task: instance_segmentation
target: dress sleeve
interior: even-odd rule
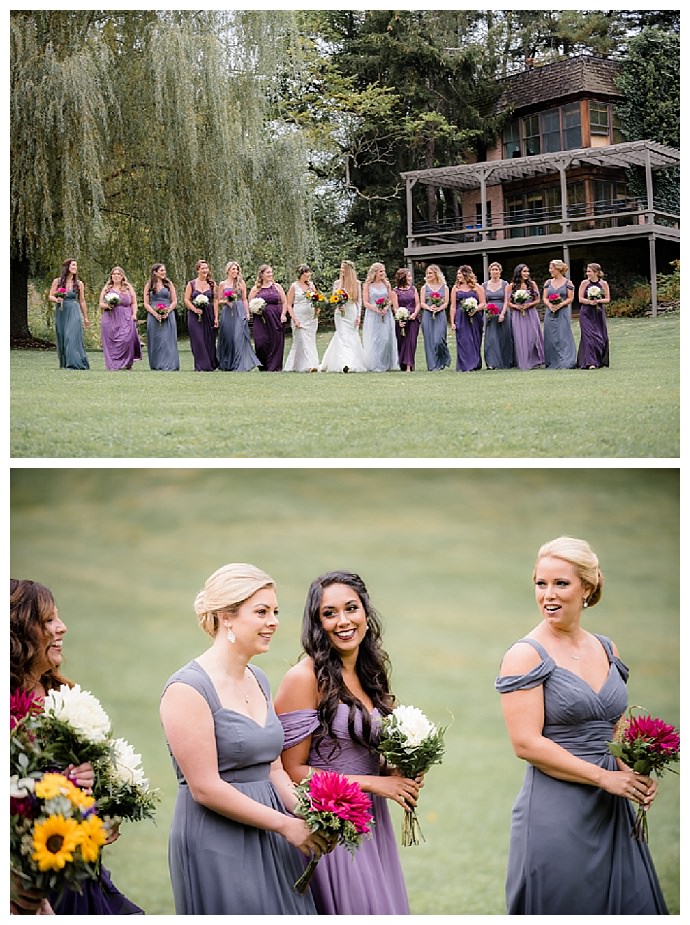
[[[306,709],[279,714],[279,719],[283,727],[285,736],[284,748],[290,748],[296,745],[310,735],[318,728],[319,724],[318,714],[316,710]]]
[[[555,662],[549,656],[527,673],[521,676],[501,676],[496,678],[495,684],[496,690],[500,693],[509,693],[520,690],[530,689],[543,684],[551,674],[555,667]]]

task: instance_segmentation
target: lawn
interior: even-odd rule
[[[455,373],[454,347],[451,370],[427,372],[420,338],[415,373],[357,374],[195,374],[188,342],[181,341],[181,372],[151,374],[145,358],[130,372],[105,372],[102,352],[89,351],[91,371],[58,370],[55,352],[12,351],[10,365],[11,405],[10,453],[13,458],[356,458],[675,458],[679,457],[680,353],[680,315],[672,314],[652,319],[609,319],[612,368],[597,370],[483,370],[467,374]],[[323,356],[330,334],[318,335],[319,354]]]
[[[142,753],[145,769],[163,796],[156,823],[124,824],[121,840],[105,851],[115,882],[150,914],[173,913],[165,844],[177,787],[157,717],[160,693],[169,674],[204,650],[209,640],[196,625],[192,603],[206,576],[227,561],[252,561],[276,579],[282,622],[269,652],[259,660],[275,690],[285,670],[298,658],[301,613],[308,584],[319,573],[337,567],[360,571],[383,618],[385,643],[393,664],[393,688],[401,702],[419,706],[440,724],[450,723],[444,764],[431,770],[419,804],[425,844],[400,850],[413,914],[502,915],[511,807],[524,772],[507,739],[494,682],[503,652],[538,622],[531,582],[535,554],[540,544],[562,533],[585,537],[599,554],[606,581],[602,602],[586,613],[585,627],[613,638],[630,670],[629,699],[673,723],[679,724],[679,472],[670,468],[505,468],[278,468],[15,468],[10,471],[11,575],[39,580],[53,589],[68,630],[64,672],[100,698],[119,734]],[[679,914],[679,778],[668,773],[650,816],[650,846],[671,913]]]

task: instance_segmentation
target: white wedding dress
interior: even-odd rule
[[[318,316],[310,299],[306,296],[306,292],[296,283],[293,309],[296,317],[302,327],[292,326],[292,345],[284,365],[284,371],[306,371],[318,369],[319,365],[319,360],[316,342],[316,336],[318,325]]]
[[[358,331],[357,322],[360,310],[358,304],[352,301],[348,301],[334,311],[335,333],[324,354],[318,370],[329,372],[365,372],[367,369],[364,352]]]

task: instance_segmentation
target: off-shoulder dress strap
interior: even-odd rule
[[[517,641],[522,643],[526,643],[533,647],[541,657],[542,661],[532,669],[524,675],[509,675],[497,677],[495,683],[496,690],[500,693],[506,693],[533,688],[542,685],[551,674],[556,666],[555,661],[537,641],[526,637]]]

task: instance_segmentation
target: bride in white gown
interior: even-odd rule
[[[334,291],[341,288],[349,295],[348,301],[336,308],[334,312],[335,332],[324,354],[318,370],[329,372],[363,372],[367,370],[364,351],[359,333],[359,328],[361,309],[361,289],[354,264],[348,260],[344,260],[341,265],[339,278],[334,285]]]
[[[302,263],[297,270],[297,279],[291,286],[287,295],[287,305],[292,327],[292,345],[284,365],[284,371],[316,371],[319,365],[316,338],[318,326],[318,316],[308,293],[316,291],[311,278],[312,272],[308,265]]]

